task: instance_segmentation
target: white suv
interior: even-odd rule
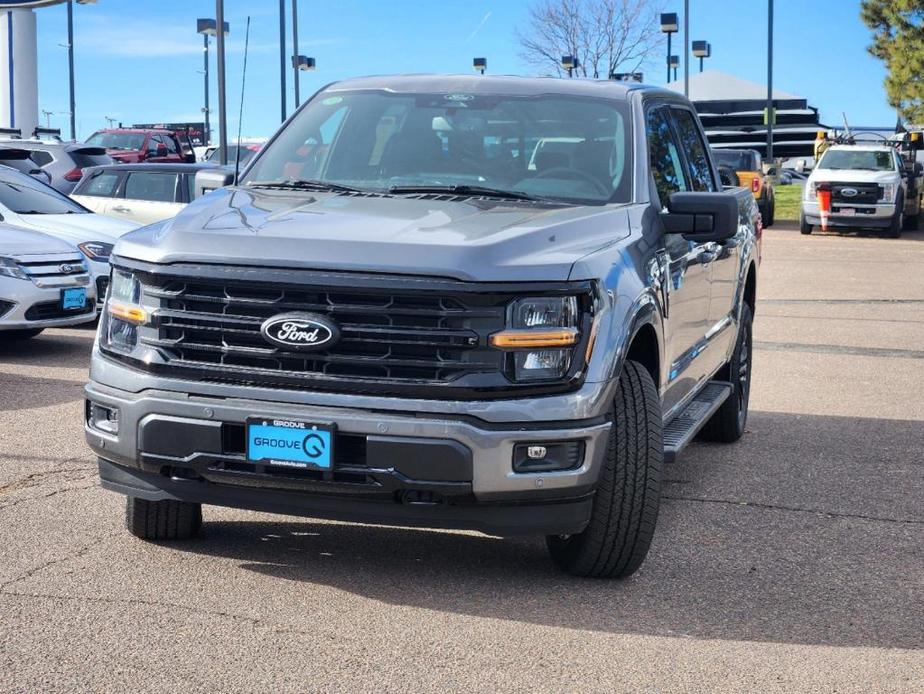
[[[801,234],[811,234],[813,226],[821,224],[821,214],[818,197],[818,187],[824,183],[831,187],[831,207],[827,223],[831,227],[867,227],[883,229],[888,236],[898,238],[904,225],[916,225],[920,207],[920,192],[915,183],[916,171],[908,173],[899,154],[891,146],[870,144],[866,145],[835,145],[828,149],[814,168],[804,187],[800,225]]]

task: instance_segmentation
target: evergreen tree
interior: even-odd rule
[[[885,86],[889,103],[899,111],[900,116],[908,122],[924,125],[924,0],[863,0],[861,6],[861,18],[873,32],[873,43],[867,48],[870,53],[884,62],[888,71]]]

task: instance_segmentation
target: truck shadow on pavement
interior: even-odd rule
[[[28,340],[3,340],[0,334],[0,364],[12,364],[44,367],[89,368],[90,356],[96,331],[88,328],[64,331],[48,330],[36,337]]]
[[[810,416],[754,412],[745,441],[738,446],[694,445],[679,461],[667,467],[662,511],[656,538],[647,561],[635,576],[622,582],[572,578],[554,569],[541,539],[499,539],[472,534],[280,519],[274,522],[208,521],[200,541],[171,545],[182,551],[234,560],[239,568],[279,580],[322,584],[380,602],[453,613],[604,632],[823,645],[916,648],[924,646],[921,577],[924,573],[921,452],[924,448],[924,428],[919,422]]]

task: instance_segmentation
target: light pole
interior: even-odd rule
[[[227,165],[228,159],[227,124],[226,111],[225,74],[225,36],[224,31],[216,31],[218,105],[219,127],[219,156],[221,165]],[[224,0],[216,0],[216,26],[224,27]]]
[[[485,73],[487,66],[487,62],[486,58],[473,58],[473,69],[483,75]]]
[[[104,116],[104,118],[107,122],[108,128],[112,128],[117,119],[112,117]]]
[[[203,34],[203,60],[204,88],[204,106],[203,110],[204,118],[204,144],[208,144],[210,140],[210,118],[209,95],[209,37],[217,34],[217,23],[215,19],[203,18],[197,20],[197,33]],[[229,32],[229,25],[226,21],[224,24],[224,32],[226,36]]]
[[[772,90],[773,64],[773,0],[768,0],[768,73],[767,96],[767,155],[766,159],[772,166],[773,156],[773,126],[774,116]]]
[[[298,72],[300,68],[296,61],[299,56],[298,49],[298,39],[297,0],[292,0],[292,37],[293,43],[292,64],[293,70],[294,92],[295,98],[294,109],[297,110],[300,104],[299,77]]]
[[[689,49],[689,0],[684,0],[684,49],[683,53],[684,69],[684,95],[689,98],[689,58],[690,54]]]
[[[667,34],[667,82],[671,82],[671,44],[672,34],[677,33],[678,29],[678,18],[676,13],[661,13],[660,20],[661,32]]]
[[[677,79],[677,71],[679,67],[680,60],[678,55],[670,55],[669,58],[669,69],[673,69],[673,80],[676,81]]]
[[[73,13],[73,0],[68,0],[67,7],[68,52],[69,78],[69,99],[70,121],[70,136],[71,140],[76,140],[75,94],[74,48]],[[91,4],[95,4],[96,0],[77,0],[77,4],[84,5]]]
[[[570,79],[573,75],[573,71],[581,66],[579,60],[576,56],[566,55],[561,57],[561,67],[566,70]]]
[[[285,0],[279,0],[279,44],[280,76],[280,87],[281,103],[280,122],[285,122],[287,114],[286,104],[287,100],[286,89],[286,74],[287,68],[285,59],[286,55],[285,9]]]
[[[711,57],[711,44],[706,41],[692,41],[692,52],[693,56],[699,58],[699,73],[703,72],[703,59]]]

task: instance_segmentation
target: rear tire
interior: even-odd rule
[[[36,328],[34,329],[28,329],[6,330],[0,331],[0,340],[24,340],[34,338],[43,332],[44,328]]]
[[[182,540],[194,538],[198,535],[202,523],[201,504],[173,500],[151,501],[135,497],[126,497],[126,527],[132,535],[145,540]]]
[[[775,198],[771,197],[768,209],[768,220],[764,224],[765,227],[771,227],[775,222]]]
[[[659,508],[663,454],[662,426],[660,397],[651,375],[637,362],[627,361],[620,376],[614,403],[613,423],[607,444],[606,454],[594,500],[590,522],[584,531],[576,535],[547,537],[547,544],[553,560],[559,567],[576,576],[600,578],[625,578],[637,570],[647,554],[655,529]]]
[[[732,393],[701,430],[700,436],[701,440],[730,443],[739,440],[745,431],[748,413],[752,357],[752,313],[749,305],[743,304],[741,311],[741,315],[735,349],[730,359],[715,376],[715,380],[731,382],[732,386]]]
[[[807,222],[804,214],[800,216],[800,233],[804,235],[810,235],[813,230],[813,225]]]

